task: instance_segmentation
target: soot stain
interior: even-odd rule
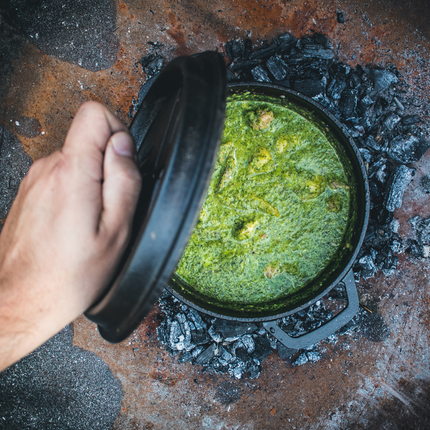
[[[46,54],[67,62],[74,64],[91,71],[103,70],[109,68],[115,63],[120,42],[114,32],[116,28],[116,8],[113,0],[91,0],[83,2],[79,0],[72,0],[65,2],[61,0],[12,0],[0,6],[0,9],[7,23],[17,29],[42,51]]]
[[[375,310],[370,312],[368,311],[362,311],[361,314],[362,318],[360,330],[360,333],[369,340],[373,342],[381,342],[385,340],[389,337],[390,333],[389,327],[385,322],[382,316]]]
[[[1,57],[0,66],[0,97],[4,99],[10,86],[11,78],[13,74],[13,61],[21,56],[21,49],[25,42],[25,37],[14,28],[7,23],[2,13],[2,6],[0,6],[0,59]]]
[[[42,127],[38,119],[26,116],[20,116],[16,121],[16,130],[19,135],[28,138],[33,138],[39,135],[42,131]]]
[[[426,430],[430,428],[430,416],[429,412],[430,404],[430,380],[418,380],[408,381],[401,378],[395,388],[399,395],[404,401],[396,397],[391,397],[379,403],[377,407],[367,412],[360,418],[360,422],[352,423],[348,425],[348,429],[353,430],[378,430],[382,429],[399,430],[407,430],[411,429],[418,430]]]
[[[123,394],[120,381],[114,376],[104,361],[94,353],[73,346],[73,326],[69,325],[32,353],[7,369],[0,374],[0,398],[1,424],[10,430],[27,429],[46,429],[103,430],[110,429],[120,411]]]
[[[0,124],[0,219],[6,218],[7,215],[17,194],[21,182],[27,173],[32,163],[32,159],[25,151],[22,144],[18,138],[3,125]]]

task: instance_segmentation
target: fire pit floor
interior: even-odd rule
[[[72,393],[84,393],[76,379],[77,389],[65,389],[58,376],[65,368],[66,354],[56,354],[59,364],[43,374],[49,387],[57,386],[56,396],[64,400],[50,410],[49,403],[43,403],[43,413],[29,412],[28,416],[37,415],[39,426],[26,428],[68,428],[69,413],[58,414],[58,407],[73,408],[81,426],[87,421],[93,428],[134,429],[342,429],[429,429],[430,373],[428,349],[430,317],[429,259],[401,253],[396,271],[390,278],[381,273],[358,284],[362,314],[366,315],[365,326],[319,345],[320,360],[297,366],[287,356],[274,352],[262,362],[262,371],[258,378],[234,380],[228,375],[213,375],[168,353],[157,338],[157,328],[160,324],[160,310],[157,306],[127,341],[112,346],[101,339],[94,325],[82,316],[74,322],[74,345],[97,354],[109,368],[98,362],[106,373],[106,384],[115,387],[115,396],[108,396],[117,415],[107,414],[98,421],[89,415],[101,413],[102,408],[81,408]],[[89,99],[103,102],[124,121],[129,123],[130,106],[146,78],[139,60],[153,52],[155,61],[143,64],[148,75],[158,68],[157,51],[165,59],[209,49],[224,49],[226,41],[249,36],[255,45],[289,31],[298,38],[315,33],[323,33],[332,41],[339,60],[351,66],[371,64],[385,66],[393,62],[407,83],[410,93],[427,121],[429,114],[427,99],[430,95],[428,61],[430,30],[427,23],[426,1],[377,0],[368,2],[303,0],[257,2],[253,0],[202,2],[160,2],[89,0],[84,12],[78,1],[63,2],[46,0],[47,8],[28,5],[18,10],[0,5],[1,49],[4,60],[0,66],[0,106],[1,138],[21,143],[26,153],[34,160],[60,148],[78,105]],[[423,178],[430,174],[430,154],[413,165],[417,172],[403,195],[403,206],[393,214],[399,221],[399,233],[403,238],[413,237],[409,219],[415,216],[429,217],[428,186]],[[6,429],[25,428],[7,414],[5,403],[0,403],[0,423],[8,419]],[[22,398],[15,393],[20,408],[14,409],[16,418],[32,408],[31,396]],[[94,384],[86,384],[88,405],[103,383],[94,376]],[[24,166],[30,163],[19,148],[13,155]],[[2,205],[8,206],[13,196],[12,191],[2,197]],[[79,361],[79,352],[68,344],[64,347]],[[7,381],[22,377],[16,368]],[[38,387],[29,384],[29,391],[36,397]],[[118,396],[118,380],[122,384],[123,397]]]

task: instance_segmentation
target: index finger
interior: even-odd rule
[[[66,154],[83,156],[85,158],[94,159],[101,164],[103,159],[103,155],[111,135],[119,131],[128,131],[127,127],[106,108],[102,105],[96,102],[87,102],[79,108],[70,128],[63,147],[62,152]]]

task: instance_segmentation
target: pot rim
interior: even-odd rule
[[[166,285],[166,289],[178,299],[198,311],[214,317],[232,321],[243,322],[263,322],[276,320],[298,312],[310,306],[315,303],[323,297],[338,284],[342,282],[345,277],[352,268],[363,243],[365,236],[369,219],[370,205],[370,191],[365,166],[360,153],[353,139],[344,125],[327,109],[311,98],[292,89],[271,83],[251,82],[232,82],[228,84],[228,90],[251,88],[274,89],[288,94],[298,98],[312,105],[317,111],[321,111],[324,115],[328,117],[345,137],[356,158],[361,175],[361,180],[364,190],[364,210],[361,211],[363,216],[360,235],[354,250],[349,260],[334,281],[333,281],[320,293],[315,296],[305,303],[293,309],[275,314],[266,316],[250,317],[238,317],[222,314],[206,309],[184,297],[169,285]]]

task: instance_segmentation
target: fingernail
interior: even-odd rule
[[[111,138],[114,150],[118,154],[122,156],[131,157],[129,158],[134,158],[135,152],[134,144],[132,139],[130,135],[124,132],[120,132],[114,134]]]

